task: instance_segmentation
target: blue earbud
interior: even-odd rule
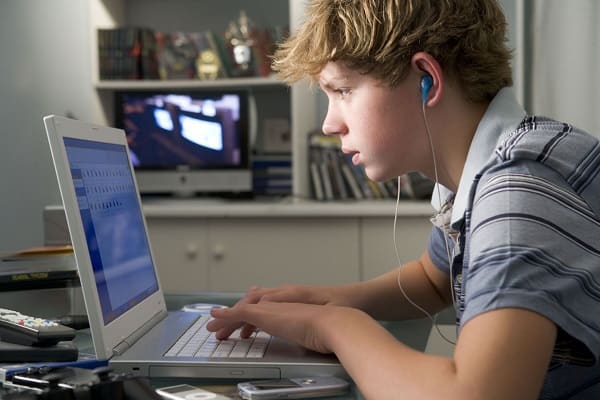
[[[421,89],[421,93],[422,103],[425,103],[427,99],[428,95],[429,92],[433,84],[433,80],[431,76],[429,75],[424,75],[421,79],[420,83]]]

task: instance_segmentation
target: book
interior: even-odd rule
[[[339,148],[339,139],[332,136],[326,136],[320,133],[315,132],[311,132],[308,139],[309,149],[309,155],[311,167],[310,175],[312,180],[313,192],[314,197],[319,200],[324,200],[328,201],[335,200],[333,177],[330,168],[329,158],[327,154],[327,148]],[[322,190],[323,194],[323,199],[320,198],[319,186]]]
[[[344,161],[343,157],[341,157],[341,169],[345,179],[351,191],[353,198],[360,200],[365,198],[360,188],[355,176],[350,168]]]
[[[385,185],[392,198],[396,198],[398,193],[397,180],[397,178],[393,179],[391,179],[384,182]]]
[[[321,201],[325,200],[325,196],[323,186],[319,169],[319,167],[316,161],[311,161],[309,165],[310,171],[311,183],[313,191],[313,198]]]
[[[157,47],[155,34],[152,29],[144,28],[139,28],[139,34],[141,43],[139,61],[140,75],[142,79],[149,79],[154,80],[160,78],[157,51]]]
[[[422,174],[417,172],[412,172],[407,175],[407,180],[412,192],[412,198],[417,199],[427,199],[431,197],[435,184],[434,182],[426,177]]]
[[[326,159],[325,158],[323,153],[321,152],[318,159],[318,165],[324,191],[325,196],[325,200],[330,200],[328,201],[334,200],[334,195],[333,190],[332,179],[329,171],[329,167]]]
[[[75,285],[79,285],[79,277],[77,271],[73,270],[71,271],[48,271],[0,274],[0,292],[8,291],[29,290],[70,287]]]
[[[341,154],[341,151],[337,148],[329,147],[325,149],[325,153],[327,160],[329,164],[329,171],[332,178],[334,189],[334,195],[336,199],[347,200],[349,197],[348,191],[341,171],[338,154]]]
[[[354,175],[364,195],[365,199],[375,199],[376,197],[369,183],[367,183],[371,180],[367,177],[363,167],[353,164],[349,155],[345,159]]]

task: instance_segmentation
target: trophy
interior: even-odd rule
[[[228,43],[232,57],[232,74],[238,76],[251,76],[255,74],[254,67],[253,47],[255,44],[253,37],[253,29],[251,21],[247,16],[244,10],[241,10],[238,20],[230,22],[228,29],[225,33],[225,37]]]
[[[213,80],[225,77],[226,73],[223,65],[218,53],[218,45],[216,40],[211,31],[207,31],[203,32],[198,32],[190,33],[190,36],[196,47],[197,51],[197,56],[195,62],[197,78],[201,80]]]

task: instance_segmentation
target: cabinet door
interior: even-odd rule
[[[209,243],[211,258],[209,276],[210,290],[243,291],[253,285],[264,287],[285,284],[308,284],[323,285],[353,282],[359,280],[359,246],[358,219],[322,218],[247,218],[230,220],[224,219],[210,220]]]
[[[147,223],[154,257],[162,287],[165,292],[209,290],[208,278],[208,266],[209,260],[207,246],[207,221],[199,218],[182,219],[178,218],[148,218]]]
[[[398,261],[395,254],[393,238],[393,228],[394,222],[393,217],[361,218],[361,250],[362,278],[366,280],[380,275],[398,266]],[[426,247],[431,227],[431,223],[427,217],[419,216],[412,217],[399,215],[396,230],[396,240],[401,263],[413,260],[420,256]]]

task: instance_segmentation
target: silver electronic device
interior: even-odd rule
[[[218,348],[213,353],[192,349],[192,335],[186,332],[191,326],[200,325],[202,318],[211,318],[204,313],[180,311],[168,313],[149,240],[140,197],[128,151],[126,136],[123,130],[91,124],[56,116],[46,116],[44,120],[77,264],[95,352],[98,359],[108,359],[111,367],[116,371],[151,377],[260,379],[316,375],[348,376],[335,356],[316,353],[259,331],[255,336],[257,346],[243,343],[238,346],[239,338],[224,343],[212,338]]]

